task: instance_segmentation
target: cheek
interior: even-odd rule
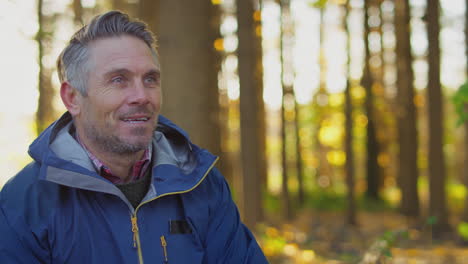
[[[158,110],[159,110],[160,106],[161,108],[162,103],[162,99],[163,98],[159,97],[156,99],[156,103],[155,104]]]
[[[124,101],[119,98],[121,97],[112,96],[110,96],[106,98],[101,98],[101,100],[97,100],[96,105],[98,109],[99,113],[99,115],[106,117],[110,117],[112,118],[118,116],[119,110],[122,106]]]
[[[162,96],[161,92],[158,91],[158,92],[154,97],[153,101],[158,110],[159,110],[160,106],[161,108],[162,102]]]

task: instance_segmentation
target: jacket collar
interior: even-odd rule
[[[95,172],[91,162],[84,151],[69,133],[72,122],[71,115],[67,112],[45,130],[30,146],[29,153],[34,160],[42,165],[39,176],[40,179],[75,188],[84,189],[92,191],[110,193],[126,199],[118,188]],[[147,197],[143,200],[170,193],[177,193],[190,190],[200,183],[217,160],[216,156],[190,142],[187,133],[163,116],[159,116],[158,129],[153,136],[153,169],[152,184]]]

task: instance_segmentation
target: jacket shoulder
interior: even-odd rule
[[[39,163],[35,161],[32,161],[24,167],[15,175],[8,180],[3,189],[1,189],[2,191],[7,187],[17,184],[25,184],[29,182],[34,180],[32,179],[37,177],[39,173],[40,167]]]
[[[40,170],[40,166],[37,162],[33,161],[27,165],[20,171],[14,176],[10,179],[6,183],[1,190],[0,195],[0,204],[3,205],[14,201],[22,198],[24,194],[28,192],[37,185],[38,181],[38,177]]]
[[[45,261],[49,256],[47,234],[50,216],[55,212],[54,206],[51,202],[58,197],[52,193],[56,192],[57,187],[38,178],[40,167],[38,163],[32,162],[6,183],[6,184],[0,192],[0,232],[8,239],[0,242],[0,262],[5,263],[46,263]]]
[[[28,225],[32,228],[36,225],[43,223],[54,210],[50,209],[55,207],[54,201],[55,203],[59,198],[59,190],[60,186],[54,183],[48,182],[44,180],[40,180],[38,176],[40,172],[40,164],[34,161],[26,166],[6,183],[0,192],[0,206],[11,223],[22,223]]]
[[[195,196],[199,196],[203,199],[210,205],[210,204],[219,202],[221,197],[226,197],[226,196],[230,198],[231,195],[228,184],[224,177],[221,173],[217,168],[213,168],[206,176],[197,188],[194,189],[190,194]]]

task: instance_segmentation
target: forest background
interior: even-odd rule
[[[466,204],[468,177],[468,124],[467,120],[468,86],[464,86],[467,74],[467,1],[405,0],[222,0],[200,1],[123,0],[1,0],[0,5],[0,30],[3,34],[0,52],[0,69],[4,91],[0,106],[0,187],[29,161],[26,149],[36,136],[64,111],[58,93],[59,82],[56,75],[55,60],[73,32],[96,14],[111,9],[119,9],[147,22],[157,37],[163,72],[163,113],[188,131],[193,141],[222,157],[219,166],[229,183],[245,223],[254,229],[271,263],[344,263],[368,260],[396,261],[399,257],[409,261],[412,257],[434,259],[433,253],[445,263],[456,263],[456,256],[468,255],[465,251],[432,250],[451,241],[453,250],[461,250],[468,237],[468,210]],[[420,254],[410,250],[421,246],[432,253]]]

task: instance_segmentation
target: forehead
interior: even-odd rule
[[[159,64],[156,56],[147,45],[144,41],[132,36],[125,35],[120,36],[104,38],[93,41],[89,46],[90,63],[94,66],[94,70],[99,71],[117,67],[120,68],[126,68],[132,70],[159,70]]]

